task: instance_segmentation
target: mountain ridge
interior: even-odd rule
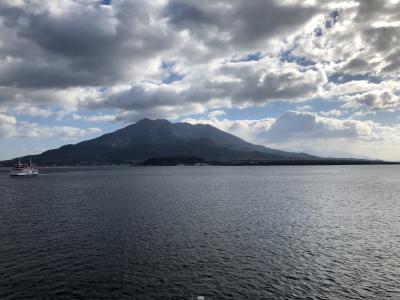
[[[48,150],[38,155],[32,155],[32,160],[36,163],[42,165],[106,164],[139,163],[147,159],[161,157],[198,157],[205,160],[223,162],[253,160],[257,161],[264,160],[314,160],[320,158],[304,153],[288,152],[252,144],[238,137],[207,124],[193,124],[182,122],[172,123],[164,119],[153,120],[145,118],[135,123],[93,139],[80,142],[76,144],[68,144],[55,149]],[[13,163],[17,159],[13,159],[5,162]]]

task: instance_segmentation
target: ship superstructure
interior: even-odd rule
[[[28,164],[21,163],[21,159],[19,159],[18,163],[14,165],[13,169],[10,172],[10,176],[35,176],[39,174],[39,172],[37,168],[32,164],[31,157]]]

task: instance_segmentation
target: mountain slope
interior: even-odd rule
[[[154,120],[144,119],[136,123],[111,133],[106,134],[97,138],[72,145],[66,145],[56,149],[47,151],[39,155],[32,156],[33,161],[40,164],[67,164],[90,163],[122,163],[145,160],[149,158],[160,157],[194,156],[213,161],[252,160],[306,160],[317,159],[317,157],[302,153],[296,153],[281,151],[251,144],[237,137],[209,125],[194,125],[187,123],[171,123],[166,120]]]

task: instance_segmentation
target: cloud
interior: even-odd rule
[[[68,126],[59,126],[51,127],[41,126],[37,124],[25,122],[21,122],[18,124],[15,137],[41,138],[60,137],[64,139],[70,140],[74,140],[81,137],[91,136],[100,133],[101,129],[93,127],[93,128],[82,129],[80,128]]]
[[[0,112],[8,112],[15,114],[46,117],[52,116],[62,116],[77,110],[79,107],[81,102],[88,101],[87,99],[98,98],[100,94],[98,89],[77,87],[65,89],[36,89],[32,90],[28,89],[21,89],[13,87],[0,87]]]
[[[111,7],[106,7],[95,1],[23,1],[21,5],[15,6],[7,2],[0,5],[2,23],[1,38],[10,41],[5,45],[1,45],[0,50],[3,55],[7,55],[7,59],[1,59],[0,85],[27,88],[60,88],[108,85],[125,80],[131,80],[135,78],[158,76],[158,66],[150,67],[155,62],[159,62],[158,55],[173,46],[175,35],[171,33],[161,20],[153,23],[153,18],[158,18],[158,7],[157,2],[137,1],[115,1]]]
[[[94,110],[114,109],[117,117],[148,114],[171,116],[172,107],[187,115],[214,108],[217,102],[223,107],[263,105],[271,100],[292,101],[312,99],[319,96],[335,96],[349,89],[350,82],[334,82],[332,74],[374,74],[378,76],[393,76],[397,75],[399,26],[398,4],[386,1],[335,1],[269,1],[257,0],[250,3],[242,0],[227,1],[221,0],[210,2],[168,0],[150,1],[114,1],[109,5],[101,5],[100,1],[83,0],[43,1],[24,1],[3,1],[0,5],[1,30],[0,38],[9,42],[0,44],[0,107],[11,103],[29,103],[32,109],[23,111],[27,114],[49,116],[50,111],[62,110],[69,112],[88,107]],[[353,80],[351,93],[366,92],[373,83],[367,80]],[[115,93],[122,85],[130,88]],[[175,73],[176,80],[167,81]],[[150,83],[154,84],[152,88],[146,87]],[[384,80],[396,81],[393,77]],[[42,109],[47,104],[47,113]],[[165,87],[172,84],[175,88]]]
[[[315,97],[321,93],[321,88],[327,81],[325,75],[317,70],[309,68],[302,68],[293,63],[283,62],[269,58],[263,58],[256,62],[252,61],[236,63],[225,63],[217,64],[206,73],[188,73],[184,80],[172,84],[152,83],[148,82],[116,87],[110,89],[99,97],[89,97],[80,104],[89,109],[117,109],[139,115],[147,113],[153,114],[165,112],[164,117],[171,117],[170,111],[174,112],[177,117],[180,110],[185,114],[192,114],[204,112],[207,108],[237,106],[242,107],[256,105],[260,106],[275,100],[301,100]]]
[[[348,139],[355,138],[365,140],[376,140],[381,137],[374,132],[376,125],[373,123],[365,122],[354,120],[342,120],[338,119],[321,117],[314,113],[306,112],[288,111],[277,119],[276,120],[268,131],[263,136],[267,141],[276,142],[291,140],[314,139],[330,139],[343,138]]]
[[[34,117],[40,135],[51,135],[45,127],[55,119],[69,121],[74,129],[74,118],[89,122],[134,122],[144,117],[178,119],[209,112],[211,120],[219,119],[246,136],[250,136],[247,124],[234,125],[228,121],[231,109],[269,106],[270,112],[277,120],[268,132],[271,140],[277,141],[286,124],[299,122],[308,128],[309,133],[291,130],[292,137],[300,139],[301,135],[315,137],[326,135],[326,140],[354,137],[362,140],[360,133],[368,127],[377,137],[383,112],[397,113],[400,87],[400,1],[323,0],[252,0],[183,1],[179,0],[119,0],[103,5],[101,0],[69,0],[51,1],[25,0],[11,1],[0,2],[0,42],[0,60],[0,110],[3,136],[21,133],[22,123],[16,119],[17,125],[12,125],[12,116]],[[311,107],[321,112],[317,115],[278,115],[283,111],[301,105],[303,110],[310,110],[309,100],[318,100],[322,105]],[[364,124],[338,119],[349,114]],[[332,105],[327,102],[343,101],[342,107]],[[395,121],[388,121],[387,127],[397,128]],[[216,111],[226,111],[226,116]]]
[[[309,105],[298,105],[300,106],[296,106],[295,109],[295,110],[302,111],[308,111],[313,109],[313,107]]]
[[[2,114],[0,114],[0,137],[7,137],[15,135],[16,118],[15,117]]]
[[[327,81],[325,74],[312,68],[303,68],[296,64],[292,63],[282,62],[272,59],[266,58],[256,62],[231,64],[222,67],[220,71],[232,75],[232,81],[216,82],[210,84],[210,88],[222,88],[226,93],[225,97],[232,99],[232,102],[239,105],[245,103],[260,104],[264,104],[269,100],[297,100],[314,98],[319,94],[320,90]]]
[[[258,138],[262,140],[262,144],[283,149],[307,152],[322,156],[347,157],[365,157],[388,160],[400,160],[400,156],[398,150],[400,146],[400,125],[388,126],[372,121],[363,121],[350,119],[326,118],[314,113],[290,111],[276,119],[268,131],[259,134]]]
[[[214,110],[210,112],[209,111],[208,116],[210,118],[216,118],[226,115],[226,112],[222,110]]]
[[[240,137],[248,141],[256,143],[260,143],[259,135],[269,130],[271,126],[276,120],[272,118],[268,118],[256,120],[230,120],[226,118],[222,119],[218,119],[214,117],[209,117],[211,118],[201,119],[187,118],[182,121],[187,122],[193,124],[208,124],[235,135]]]
[[[310,35],[303,35],[303,40],[298,43],[293,53],[299,56],[303,56],[316,61],[321,62],[328,71],[339,71],[352,74],[360,74],[373,73],[379,76],[388,76],[398,74],[400,65],[398,57],[398,46],[400,38],[400,33],[399,29],[400,25],[400,3],[395,1],[378,0],[374,1],[343,1],[339,2],[331,21],[320,27],[318,34]]]
[[[290,1],[255,1],[250,4],[244,1],[220,1],[199,3],[195,1],[116,1],[109,5],[101,5],[99,1],[20,1],[9,1],[0,3],[0,16],[1,22],[0,39],[9,41],[0,45],[0,105],[29,102],[31,106],[39,106],[24,113],[35,115],[46,115],[41,106],[53,103],[55,111],[69,106],[68,111],[76,110],[82,101],[88,91],[94,93],[123,85],[135,87],[129,93],[128,108],[122,108],[118,99],[113,106],[110,99],[105,106],[140,115],[151,109],[168,112],[170,106],[193,108],[193,102],[206,106],[216,99],[229,99],[235,105],[241,105],[246,102],[260,104],[269,99],[279,99],[312,97],[317,90],[316,85],[322,75],[314,70],[301,70],[294,66],[284,65],[281,72],[277,72],[279,59],[271,59],[265,66],[265,60],[255,71],[251,70],[254,66],[223,66],[227,56],[247,55],[246,51],[256,48],[263,49],[267,44],[276,43],[278,37],[292,37],[321,13],[317,6]],[[137,88],[148,82],[160,82],[172,72],[176,74],[185,74],[180,77],[186,86],[184,91],[175,95],[160,85],[157,91],[148,89],[141,92]],[[161,67],[166,60],[172,62],[174,70],[166,70]],[[227,75],[231,78],[223,83],[214,77]],[[275,60],[274,72],[268,70]],[[164,101],[170,103],[167,110]],[[102,106],[91,106],[96,110]],[[167,97],[177,96],[174,100]]]
[[[361,105],[367,107],[370,111],[385,110],[398,110],[400,107],[400,97],[390,91],[380,90],[359,94],[349,96],[345,96],[344,100],[348,102],[344,107],[351,107],[356,108]]]
[[[215,52],[219,53],[230,49],[233,47],[238,50],[263,49],[271,39],[278,36],[283,37],[288,37],[294,34],[312,20],[320,11],[318,7],[305,4],[300,1],[271,1],[255,0],[250,2],[242,0],[226,1],[201,2],[197,1],[184,1],[174,0],[169,2],[165,9],[165,14],[169,22],[175,29],[183,31],[187,30],[197,40],[207,47],[209,52]]]
[[[400,126],[385,126],[375,122],[369,121],[362,121],[350,119],[340,119],[333,117],[322,117],[315,113],[295,111],[288,111],[276,119],[272,118],[257,120],[233,120],[225,119],[219,120],[215,118],[207,119],[185,119],[185,121],[195,124],[209,124],[236,135],[248,141],[274,148],[296,151],[303,151],[322,156],[345,157],[366,157],[390,160],[399,160],[400,156],[397,150],[400,145]]]
[[[66,139],[73,140],[80,137],[88,136],[97,134],[101,132],[101,129],[97,128],[91,128],[83,129],[75,127],[67,126],[56,126],[52,127],[44,126],[35,123],[23,121],[19,121],[13,116],[5,115],[0,113],[0,138],[39,138],[60,137]]]
[[[364,59],[356,57],[345,63],[342,69],[345,73],[354,74],[365,74],[371,72],[372,68],[372,66]]]
[[[324,117],[336,117],[336,118],[341,116],[343,115],[343,111],[335,109],[334,109],[327,111],[323,111],[319,112],[319,116],[320,115]]]
[[[112,122],[116,120],[116,119],[115,115],[105,115],[101,114],[92,116],[81,115],[74,113],[72,115],[72,119],[75,120],[82,120],[88,122]]]

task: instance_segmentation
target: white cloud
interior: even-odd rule
[[[355,138],[368,141],[373,140],[378,140],[382,138],[377,132],[378,125],[372,122],[366,122],[354,120],[342,120],[338,119],[321,117],[314,113],[304,112],[288,111],[274,122],[269,131],[264,134],[264,138],[268,141],[275,142],[280,142],[290,140],[317,139],[332,139],[341,138],[350,139]]]
[[[293,111],[289,111],[276,119],[252,120],[245,120],[189,119],[185,120],[194,124],[210,124],[216,127],[236,135],[248,141],[269,147],[294,151],[303,151],[323,156],[346,157],[366,157],[389,160],[400,160],[400,153],[397,151],[400,146],[400,126],[385,126],[375,122],[322,117],[315,113]]]
[[[302,106],[297,106],[296,105],[295,110],[302,111],[308,111],[313,109],[313,107],[309,105],[300,105]]]
[[[334,109],[327,111],[323,111],[319,112],[319,116],[320,115],[323,117],[338,117],[342,116],[343,112],[339,110],[335,109]]]
[[[0,114],[0,137],[2,136],[7,137],[15,135],[15,127],[17,122],[15,117],[2,114]]]
[[[84,129],[75,127],[67,126],[59,126],[51,127],[41,126],[34,123],[20,122],[17,127],[17,132],[16,137],[41,138],[58,137],[63,138],[69,140],[74,140],[78,138],[92,135],[100,133],[102,129],[96,128],[90,128]]]
[[[235,135],[238,136],[247,141],[256,143],[260,143],[262,141],[257,137],[261,134],[269,130],[271,126],[276,120],[272,118],[261,119],[257,120],[230,120],[225,118],[223,119],[212,118],[202,119],[187,118],[182,121],[187,122],[193,124],[208,124]]]
[[[209,112],[208,115],[209,118],[216,118],[226,115],[226,112],[222,110],[216,110]]]
[[[116,120],[116,116],[114,115],[106,115],[102,114],[91,116],[81,115],[74,113],[72,115],[72,119],[75,120],[82,120],[88,122],[112,122]]]
[[[82,137],[94,135],[100,133],[102,129],[96,128],[90,128],[84,129],[75,127],[67,126],[56,126],[52,127],[44,126],[35,123],[23,121],[19,121],[13,116],[5,115],[0,113],[0,138],[44,138],[55,137],[67,139],[72,140]]]

